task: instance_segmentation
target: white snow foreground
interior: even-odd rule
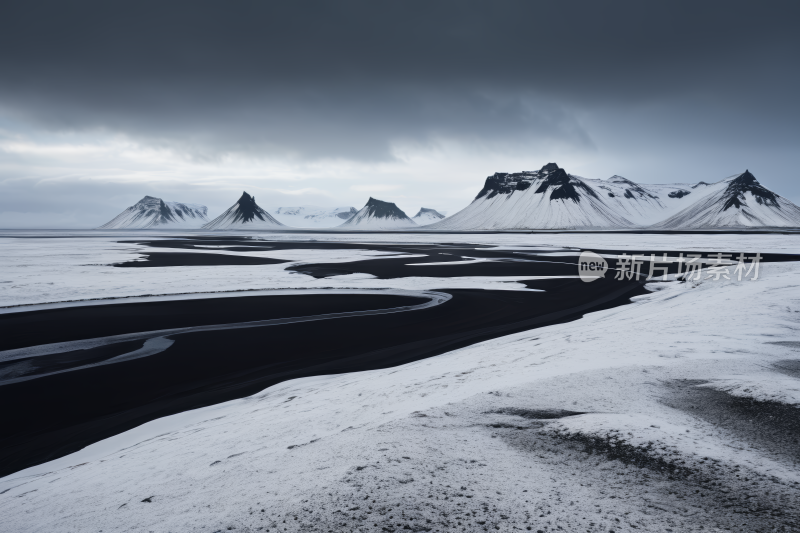
[[[271,265],[226,265],[210,269],[206,267],[156,268],[116,268],[112,264],[138,260],[144,253],[170,250],[97,237],[91,238],[76,237],[71,239],[28,239],[24,238],[0,239],[0,313],[20,311],[16,307],[70,302],[99,303],[124,303],[131,298],[161,296],[183,299],[188,294],[232,293],[240,295],[260,290],[283,289],[323,289],[328,288],[353,289],[390,288],[420,290],[424,287],[433,288],[505,290],[525,290],[525,285],[518,281],[539,279],[543,276],[509,276],[411,277],[382,280],[368,274],[356,274],[317,279],[311,276],[285,270],[289,267],[306,263],[342,263],[380,258],[420,257],[420,255],[396,254],[378,251],[307,249],[243,252],[235,252],[223,249],[178,249],[183,253],[222,253],[230,255],[284,259],[290,262]]]
[[[187,204],[176,202],[165,202],[159,198],[145,196],[144,198],[121,213],[116,217],[97,229],[188,229],[199,228],[204,224],[208,222],[206,206],[195,204]]]
[[[573,322],[506,336],[411,364],[385,370],[293,380],[250,397],[157,420],[68,456],[0,480],[0,512],[7,531],[341,531],[482,531],[486,529],[549,531],[751,531],[796,530],[800,505],[796,444],[760,440],[750,425],[738,427],[726,393],[696,386],[723,377],[727,387],[782,377],[772,365],[797,356],[796,316],[800,309],[800,263],[764,264],[758,281],[653,284],[654,293],[636,298],[633,304],[594,313]]]

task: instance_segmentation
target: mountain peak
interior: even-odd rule
[[[241,205],[242,203],[246,204],[255,204],[255,197],[248,194],[247,192],[243,191],[242,195],[238,201]]]
[[[746,170],[745,172],[737,176],[730,181],[725,192],[725,202],[723,208],[723,212],[732,207],[741,208],[745,203],[745,193],[750,192],[755,199],[757,203],[779,208],[776,195],[771,191],[762,186],[757,180],[753,174]]]
[[[445,216],[433,209],[421,207],[419,211],[414,217],[414,219],[424,217],[428,217],[432,218],[441,219],[445,218]]]
[[[407,218],[407,215],[397,207],[395,203],[383,201],[370,197],[368,201],[365,205],[365,209],[369,211],[370,216],[377,218]]]
[[[555,163],[551,162],[543,166],[540,170],[540,172],[552,172],[560,169],[560,167]]]
[[[266,211],[256,204],[255,198],[244,191],[238,201],[221,215],[203,226],[204,229],[229,229],[233,227],[240,227],[246,224],[251,226],[271,228],[274,227],[283,227],[283,225],[274,218]]]
[[[342,224],[343,227],[358,226],[373,229],[392,229],[402,227],[416,226],[416,223],[413,221],[400,209],[394,203],[383,201],[370,197],[364,207]]]
[[[608,178],[608,180],[607,181],[616,183],[620,183],[633,184],[634,182],[622,176],[618,175],[613,175],[612,177]]]
[[[581,195],[575,187],[582,189],[586,193],[592,196],[596,197],[595,192],[578,179],[574,179],[563,169],[556,166],[556,170],[550,173],[541,183],[535,192],[538,194],[547,192],[551,187],[553,188],[550,194],[550,201],[561,199],[565,200],[569,199],[576,203],[580,203]],[[556,165],[550,164],[545,166]]]
[[[156,228],[162,226],[167,226],[189,228],[197,228],[207,221],[207,208],[201,205],[172,202],[166,202],[159,198],[147,195],[138,202],[107,223],[100,227],[100,229],[137,229]]]

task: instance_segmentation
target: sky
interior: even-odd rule
[[[616,174],[641,183],[714,182],[748,169],[768,188],[800,204],[800,67],[800,33],[796,28],[800,5],[793,2],[502,1],[246,1],[4,1],[0,23],[0,228],[90,228],[102,224],[144,196],[206,205],[214,218],[248,191],[262,207],[311,205],[361,207],[370,196],[394,202],[412,216],[422,206],[453,214],[469,204],[491,173],[536,170],[550,161],[583,178],[604,179]]]

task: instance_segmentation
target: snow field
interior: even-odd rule
[[[799,263],[764,264],[759,281],[650,284],[656,292],[636,298],[633,304],[594,313],[576,321],[507,336],[392,369],[289,381],[251,397],[155,421],[56,461],[0,480],[0,512],[12,530],[197,531],[372,531],[408,529],[419,531],[511,529],[617,531],[753,531],[791,528],[797,521],[799,475],[796,457],[764,452],[743,434],[671,405],[669,383],[723,379],[742,394],[753,383],[768,380],[772,363],[798,357],[790,342],[797,341],[795,322],[800,306]],[[587,414],[543,420],[518,413],[563,410]],[[625,453],[609,452],[609,439]],[[598,451],[592,455],[584,452],[587,441]]]

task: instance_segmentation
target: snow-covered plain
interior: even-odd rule
[[[248,398],[156,420],[67,457],[0,479],[0,513],[7,531],[477,531],[796,531],[800,526],[800,474],[795,433],[766,446],[727,402],[741,399],[765,409],[795,409],[798,378],[779,370],[798,357],[797,317],[800,312],[800,263],[764,263],[758,280],[651,283],[652,294],[636,297],[633,304],[592,313],[577,321],[510,335],[392,369],[288,381]],[[101,266],[142,253],[140,246],[115,244],[111,238],[86,238],[78,247],[72,239],[54,239],[49,248],[39,239],[2,239],[1,244],[2,300],[23,303],[201,290],[232,290],[315,281],[300,274],[263,274],[274,266],[219,268],[228,276],[185,275],[185,268],[111,269]],[[585,246],[596,249],[683,249],[798,253],[798,237],[775,235],[572,235],[448,235],[447,241],[483,242],[508,248]],[[346,287],[446,288],[439,279],[372,280],[347,280]],[[488,287],[523,288],[512,280],[452,279],[450,283]],[[327,237],[356,242],[398,240],[398,235]],[[320,251],[320,259],[356,260],[354,251]],[[402,238],[432,243],[436,236],[413,236]],[[66,278],[62,287],[55,285],[60,270]]]
[[[337,276],[333,278],[319,279],[285,269],[292,264],[347,262],[376,257],[381,252],[350,250],[284,250],[272,252],[229,252],[222,249],[208,249],[212,252],[292,260],[291,264],[237,266],[128,269],[114,268],[111,264],[139,259],[146,251],[167,251],[142,245],[118,242],[124,240],[151,240],[175,236],[177,232],[161,233],[149,231],[127,232],[51,232],[5,231],[0,236],[0,308],[44,303],[154,295],[276,289],[331,288],[390,288],[416,290],[443,288],[482,288],[494,290],[519,290],[525,287],[518,282],[534,277],[510,277],[406,278],[379,280],[367,275]],[[617,249],[639,252],[646,250],[680,250],[800,253],[800,235],[727,235],[700,234],[678,235],[641,234],[449,234],[445,236],[428,234],[304,234],[251,232],[249,238],[282,241],[372,243],[465,243],[539,252],[569,248],[598,250]],[[192,232],[184,235],[208,235],[212,233]],[[181,253],[201,251],[181,249]],[[226,235],[214,231],[213,236]]]

